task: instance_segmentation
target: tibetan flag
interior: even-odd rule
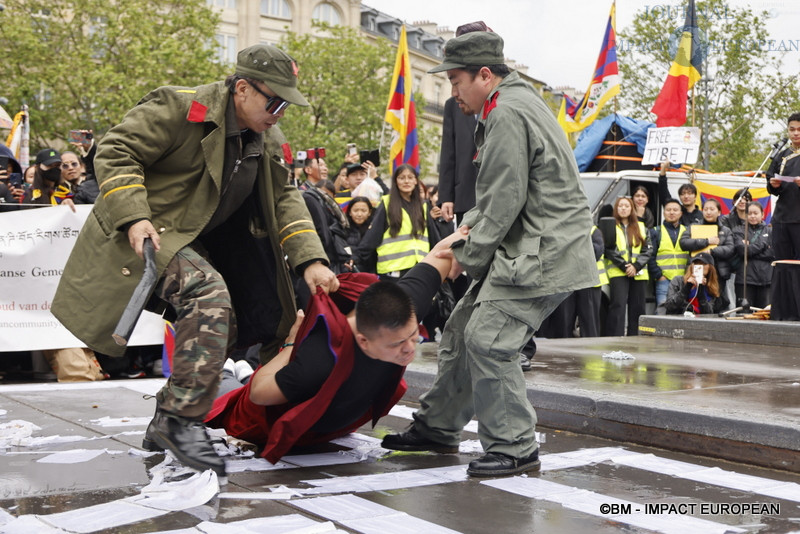
[[[696,179],[694,183],[700,196],[701,206],[709,199],[716,199],[722,207],[722,215],[728,214],[733,208],[733,197],[738,189],[727,188],[706,183]],[[771,220],[771,197],[766,188],[750,188],[749,191],[754,201],[759,202],[764,209],[764,220],[768,225]]]
[[[30,163],[30,154],[29,150],[30,134],[28,106],[23,104],[21,111],[16,114],[9,134],[6,140],[6,145],[12,152],[15,158],[21,164],[23,168],[27,168]]]
[[[700,34],[697,22],[694,0],[689,0],[685,21],[677,52],[662,88],[651,110],[657,117],[656,123],[657,127],[682,126],[686,123],[686,109],[688,97],[688,92],[702,76],[701,66],[702,58],[702,50],[700,44]]]
[[[390,158],[392,162],[392,170],[405,163],[409,164],[419,171],[419,155],[415,107],[412,85],[412,76],[405,28],[403,25],[399,40],[396,60],[391,85],[391,90],[384,120],[393,128],[390,149]]]
[[[589,126],[598,116],[603,106],[620,91],[620,77],[618,68],[617,57],[615,23],[615,3],[612,3],[611,11],[609,17],[600,52],[592,80],[581,101],[577,104],[565,95],[558,116],[558,121],[565,132],[570,133],[582,130]]]

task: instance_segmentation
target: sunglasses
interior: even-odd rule
[[[61,164],[61,168],[66,170],[66,169],[79,167],[80,164],[77,162],[70,162],[68,163],[66,162]]]
[[[265,111],[274,115],[279,113],[287,108],[291,103],[277,96],[270,96],[253,84],[248,84],[260,94],[265,97],[267,101],[265,107]]]

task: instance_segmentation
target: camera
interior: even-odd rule
[[[702,284],[704,281],[704,275],[703,277],[704,270],[704,266],[697,264],[692,265],[693,271],[693,275],[698,285]]]

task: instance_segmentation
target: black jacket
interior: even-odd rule
[[[457,106],[455,99],[451,97],[445,102],[444,111],[439,175],[439,204],[446,202],[454,202],[454,213],[464,213],[476,205],[475,188],[477,174],[477,169],[472,162],[476,152],[474,133],[477,122],[473,115],[464,115]]]
[[[775,259],[771,248],[770,229],[763,222],[756,226],[749,228],[749,242],[747,260],[747,284],[757,286],[771,286],[772,268],[771,262]],[[745,236],[744,225],[734,230],[733,235],[736,256],[743,259],[745,254],[745,247],[744,242]],[[739,260],[736,272],[735,285],[744,285],[744,262]]]
[[[721,280],[724,281],[730,279],[731,271],[730,261],[734,254],[733,234],[729,228],[718,223],[708,223],[704,222],[703,225],[712,224],[717,225],[720,243],[715,247],[710,250],[710,252],[715,261],[715,266]],[[680,241],[680,247],[687,252],[693,252],[703,249],[709,245],[709,240],[706,238],[690,238],[692,226],[689,226]]]
[[[787,148],[775,157],[766,173],[767,179],[767,189],[769,193],[778,197],[772,219],[772,223],[800,223],[800,188],[795,183],[783,182],[777,187],[772,187],[769,182],[770,178],[777,174],[785,176],[800,176],[800,155],[793,156],[794,152],[791,148]]]
[[[670,282],[665,303],[666,314],[682,314],[687,311],[693,311],[693,306],[691,306],[689,296],[693,287],[692,284],[685,282],[683,276],[676,276]],[[717,314],[728,308],[729,303],[724,291],[724,287],[720,287],[721,295],[718,297],[709,297],[706,291],[706,285],[701,285],[698,294],[698,301],[701,314]]]

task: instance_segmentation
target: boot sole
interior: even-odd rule
[[[492,477],[509,476],[527,472],[538,472],[541,466],[540,461],[536,460],[535,462],[531,462],[515,468],[499,470],[479,469],[467,469],[467,475],[475,477]]]
[[[157,434],[151,438],[145,437],[143,440],[143,448],[152,452],[162,452],[167,449],[171,451],[174,456],[183,464],[187,466],[202,472],[208,469],[212,470],[220,477],[226,477],[227,475],[224,463],[221,467],[201,463],[185,455],[176,447],[167,440]]]

